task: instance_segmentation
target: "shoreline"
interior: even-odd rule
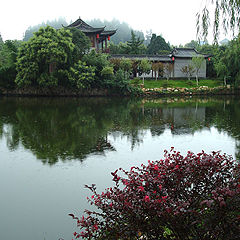
[[[136,93],[127,92],[123,93],[115,91],[111,89],[84,89],[80,90],[71,88],[61,87],[62,86],[54,87],[25,87],[12,89],[8,89],[0,88],[0,96],[6,96],[29,97],[97,97],[124,96],[132,97],[130,96],[149,97],[163,97],[180,96],[184,97],[199,96],[227,95],[240,95],[240,87],[236,88],[231,87],[228,85],[219,87],[211,88],[203,86],[199,87],[191,88],[182,88],[178,87],[172,88],[155,88],[151,89],[141,88],[140,92]]]

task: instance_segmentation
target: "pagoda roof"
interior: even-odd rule
[[[74,22],[67,26],[69,28],[74,27],[72,28],[76,28],[80,30],[85,33],[100,33],[104,31],[105,27],[95,28],[89,25],[80,18],[78,19]]]

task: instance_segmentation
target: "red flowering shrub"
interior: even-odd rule
[[[236,239],[240,239],[240,165],[229,156],[218,152],[214,152],[210,155],[203,152],[196,154],[190,152],[184,157],[172,149],[170,153],[166,151],[164,159],[157,161],[149,161],[147,166],[142,164],[141,167],[132,167],[130,171],[126,171],[121,168],[112,173],[115,187],[106,189],[102,194],[97,194],[95,185],[87,186],[93,193],[92,197],[87,199],[90,203],[96,206],[99,211],[85,211],[87,216],[79,218],[72,214],[68,214],[77,220],[77,224],[82,230],[78,233],[74,233],[75,238],[92,239],[173,239],[177,240],[192,239],[216,239],[221,240]]]

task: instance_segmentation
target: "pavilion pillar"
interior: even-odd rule
[[[105,38],[105,50],[107,50],[107,38]]]
[[[98,39],[96,37],[96,46],[97,52],[99,49]]]

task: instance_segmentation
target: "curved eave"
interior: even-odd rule
[[[111,30],[107,31],[103,31],[100,36],[111,36],[115,34],[117,30]]]

